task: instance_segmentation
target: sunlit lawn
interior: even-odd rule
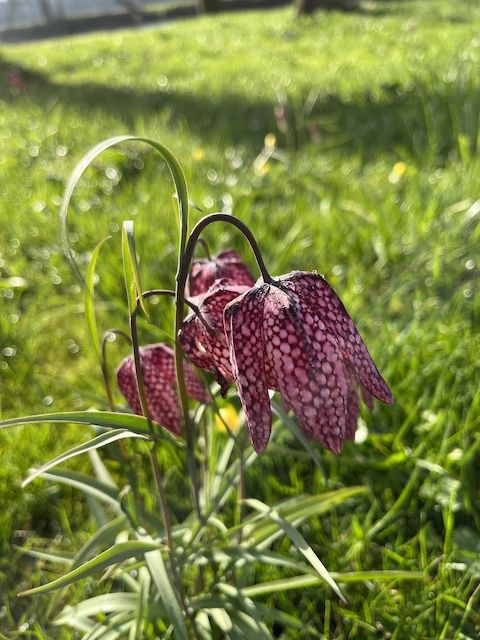
[[[425,581],[346,585],[350,608],[340,607],[326,587],[284,594],[276,606],[301,617],[331,638],[477,638],[480,634],[478,580],[480,576],[479,383],[478,247],[480,242],[479,124],[480,110],[480,7],[475,0],[366,2],[363,12],[324,13],[296,22],[288,9],[195,19],[150,30],[119,32],[0,48],[0,360],[2,416],[106,406],[98,367],[86,336],[81,288],[62,253],[58,208],[65,180],[83,153],[102,138],[121,133],[148,134],[172,149],[185,168],[193,202],[206,211],[232,211],[252,227],[272,273],[303,269],[323,272],[344,300],[395,395],[397,404],[363,413],[361,443],[347,445],[340,457],[319,450],[330,486],[368,485],[368,496],[303,528],[306,536],[330,571],[405,569],[425,572]],[[84,269],[98,240],[112,234],[98,261],[101,329],[127,326],[119,231],[123,219],[134,218],[145,288],[173,286],[177,228],[168,173],[154,154],[136,145],[105,155],[89,170],[75,197],[69,224],[70,240]],[[37,481],[22,491],[18,485],[27,470],[85,436],[80,428],[40,427],[7,431],[0,438],[0,495],[1,595],[0,630],[14,637],[57,637],[46,621],[46,601],[18,603],[12,594],[30,584],[42,567],[17,558],[10,544],[25,545],[25,538],[55,538],[72,549],[92,528],[86,507],[76,493]],[[270,503],[282,496],[316,492],[321,486],[311,461],[288,440],[270,446],[249,479],[249,492]],[[253,259],[236,235],[228,229],[207,236],[213,250],[235,246],[254,269]],[[259,160],[267,133],[276,135],[276,153],[263,165]],[[161,340],[162,330],[142,324],[142,341]],[[170,330],[171,310],[162,303],[157,314],[164,330]],[[38,635],[15,635],[14,630],[38,619]],[[12,85],[12,70],[20,75],[26,91]],[[119,345],[111,350],[119,360],[127,351]],[[301,637],[285,628],[282,638]]]

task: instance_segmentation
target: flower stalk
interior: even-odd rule
[[[186,300],[185,292],[189,271],[194,255],[196,244],[202,231],[209,225],[215,222],[225,222],[234,226],[241,231],[249,243],[253,251],[264,282],[269,283],[273,281],[265,265],[257,243],[250,229],[240,220],[229,214],[215,213],[204,217],[196,224],[186,241],[186,219],[181,216],[181,234],[178,269],[176,279],[175,302],[176,309],[174,330],[175,336],[175,355],[178,390],[186,433],[189,471],[192,484],[192,498],[199,521],[202,522],[202,517],[199,499],[199,476],[194,449],[195,445],[194,428],[189,416],[189,403],[182,364],[183,358],[183,352],[178,337],[183,324],[184,316],[184,307]]]

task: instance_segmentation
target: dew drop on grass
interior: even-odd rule
[[[207,178],[211,183],[215,183],[217,181],[218,177],[218,176],[217,172],[213,169],[209,169],[207,173]]]
[[[212,208],[214,204],[214,199],[208,196],[206,198],[205,196],[203,203],[205,208]]]
[[[67,155],[68,151],[67,147],[63,145],[58,145],[56,148],[55,152],[58,157],[64,157]]]
[[[6,357],[13,357],[16,355],[16,351],[15,347],[14,347],[8,346],[10,347],[6,347],[2,350],[2,354]]]
[[[70,353],[75,354],[79,352],[80,348],[79,346],[74,339],[69,339],[67,342],[68,350]]]
[[[53,404],[53,397],[49,395],[48,395],[44,397],[42,401],[44,405],[49,406]]]

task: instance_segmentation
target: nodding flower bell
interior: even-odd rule
[[[393,403],[393,396],[377,369],[353,322],[335,292],[321,276],[311,272],[293,272],[267,282],[258,284],[230,302],[224,312],[225,333],[229,347],[232,370],[244,411],[251,441],[256,452],[262,452],[269,441],[272,420],[268,389],[278,390],[286,404],[295,414],[307,437],[318,440],[327,448],[336,453],[340,452],[345,439],[354,439],[359,409],[359,387],[367,406],[372,407],[372,395],[384,403]]]
[[[181,434],[181,414],[176,389],[176,379],[174,351],[167,345],[159,343],[145,346],[139,349],[142,372],[147,403],[151,418],[162,426],[177,435]],[[133,355],[130,355],[121,362],[116,372],[118,385],[132,410],[137,414],[142,414],[141,406],[136,383],[135,366]],[[209,403],[210,397],[202,383],[188,363],[184,363],[184,369],[186,389],[189,396],[202,403]]]
[[[196,296],[206,292],[218,279],[222,279],[231,284],[252,287],[255,281],[249,270],[240,257],[234,250],[227,250],[222,252],[217,256],[212,259],[207,259],[195,260],[192,264],[189,279],[189,295]]]
[[[188,299],[196,308],[195,312],[189,315],[185,321],[179,334],[179,342],[185,354],[194,365],[202,369],[213,373],[222,390],[222,395],[226,393],[229,384],[234,381],[231,367],[229,350],[224,331],[224,324],[223,317],[225,306],[250,288],[246,286],[228,284],[228,279],[216,280],[207,292]]]

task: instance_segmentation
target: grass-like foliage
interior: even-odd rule
[[[478,343],[479,144],[480,88],[478,65],[480,9],[474,0],[364,2],[356,13],[328,12],[294,22],[289,10],[201,18],[148,31],[125,32],[2,48],[0,55],[0,257],[2,414],[0,488],[0,632],[11,638],[301,638],[477,638],[480,633],[478,431],[480,409]],[[259,457],[246,445],[240,402],[232,389],[225,400],[207,375],[215,401],[206,406],[188,402],[191,429],[176,436],[129,410],[113,382],[113,367],[138,344],[162,341],[175,347],[175,299],[141,292],[175,288],[179,257],[194,223],[213,210],[235,215],[252,229],[271,273],[318,269],[341,295],[395,396],[396,404],[362,414],[357,440],[335,455],[306,440],[293,415],[273,398],[273,437],[266,451]],[[88,158],[74,179],[62,239],[59,211],[66,182],[85,151],[110,135],[133,131],[144,142],[125,142]],[[257,267],[245,241],[234,227],[215,223],[202,232],[213,254],[233,246],[253,269]],[[161,142],[181,160],[183,172],[164,147],[154,149],[144,139]],[[67,266],[65,246],[77,267]]]

